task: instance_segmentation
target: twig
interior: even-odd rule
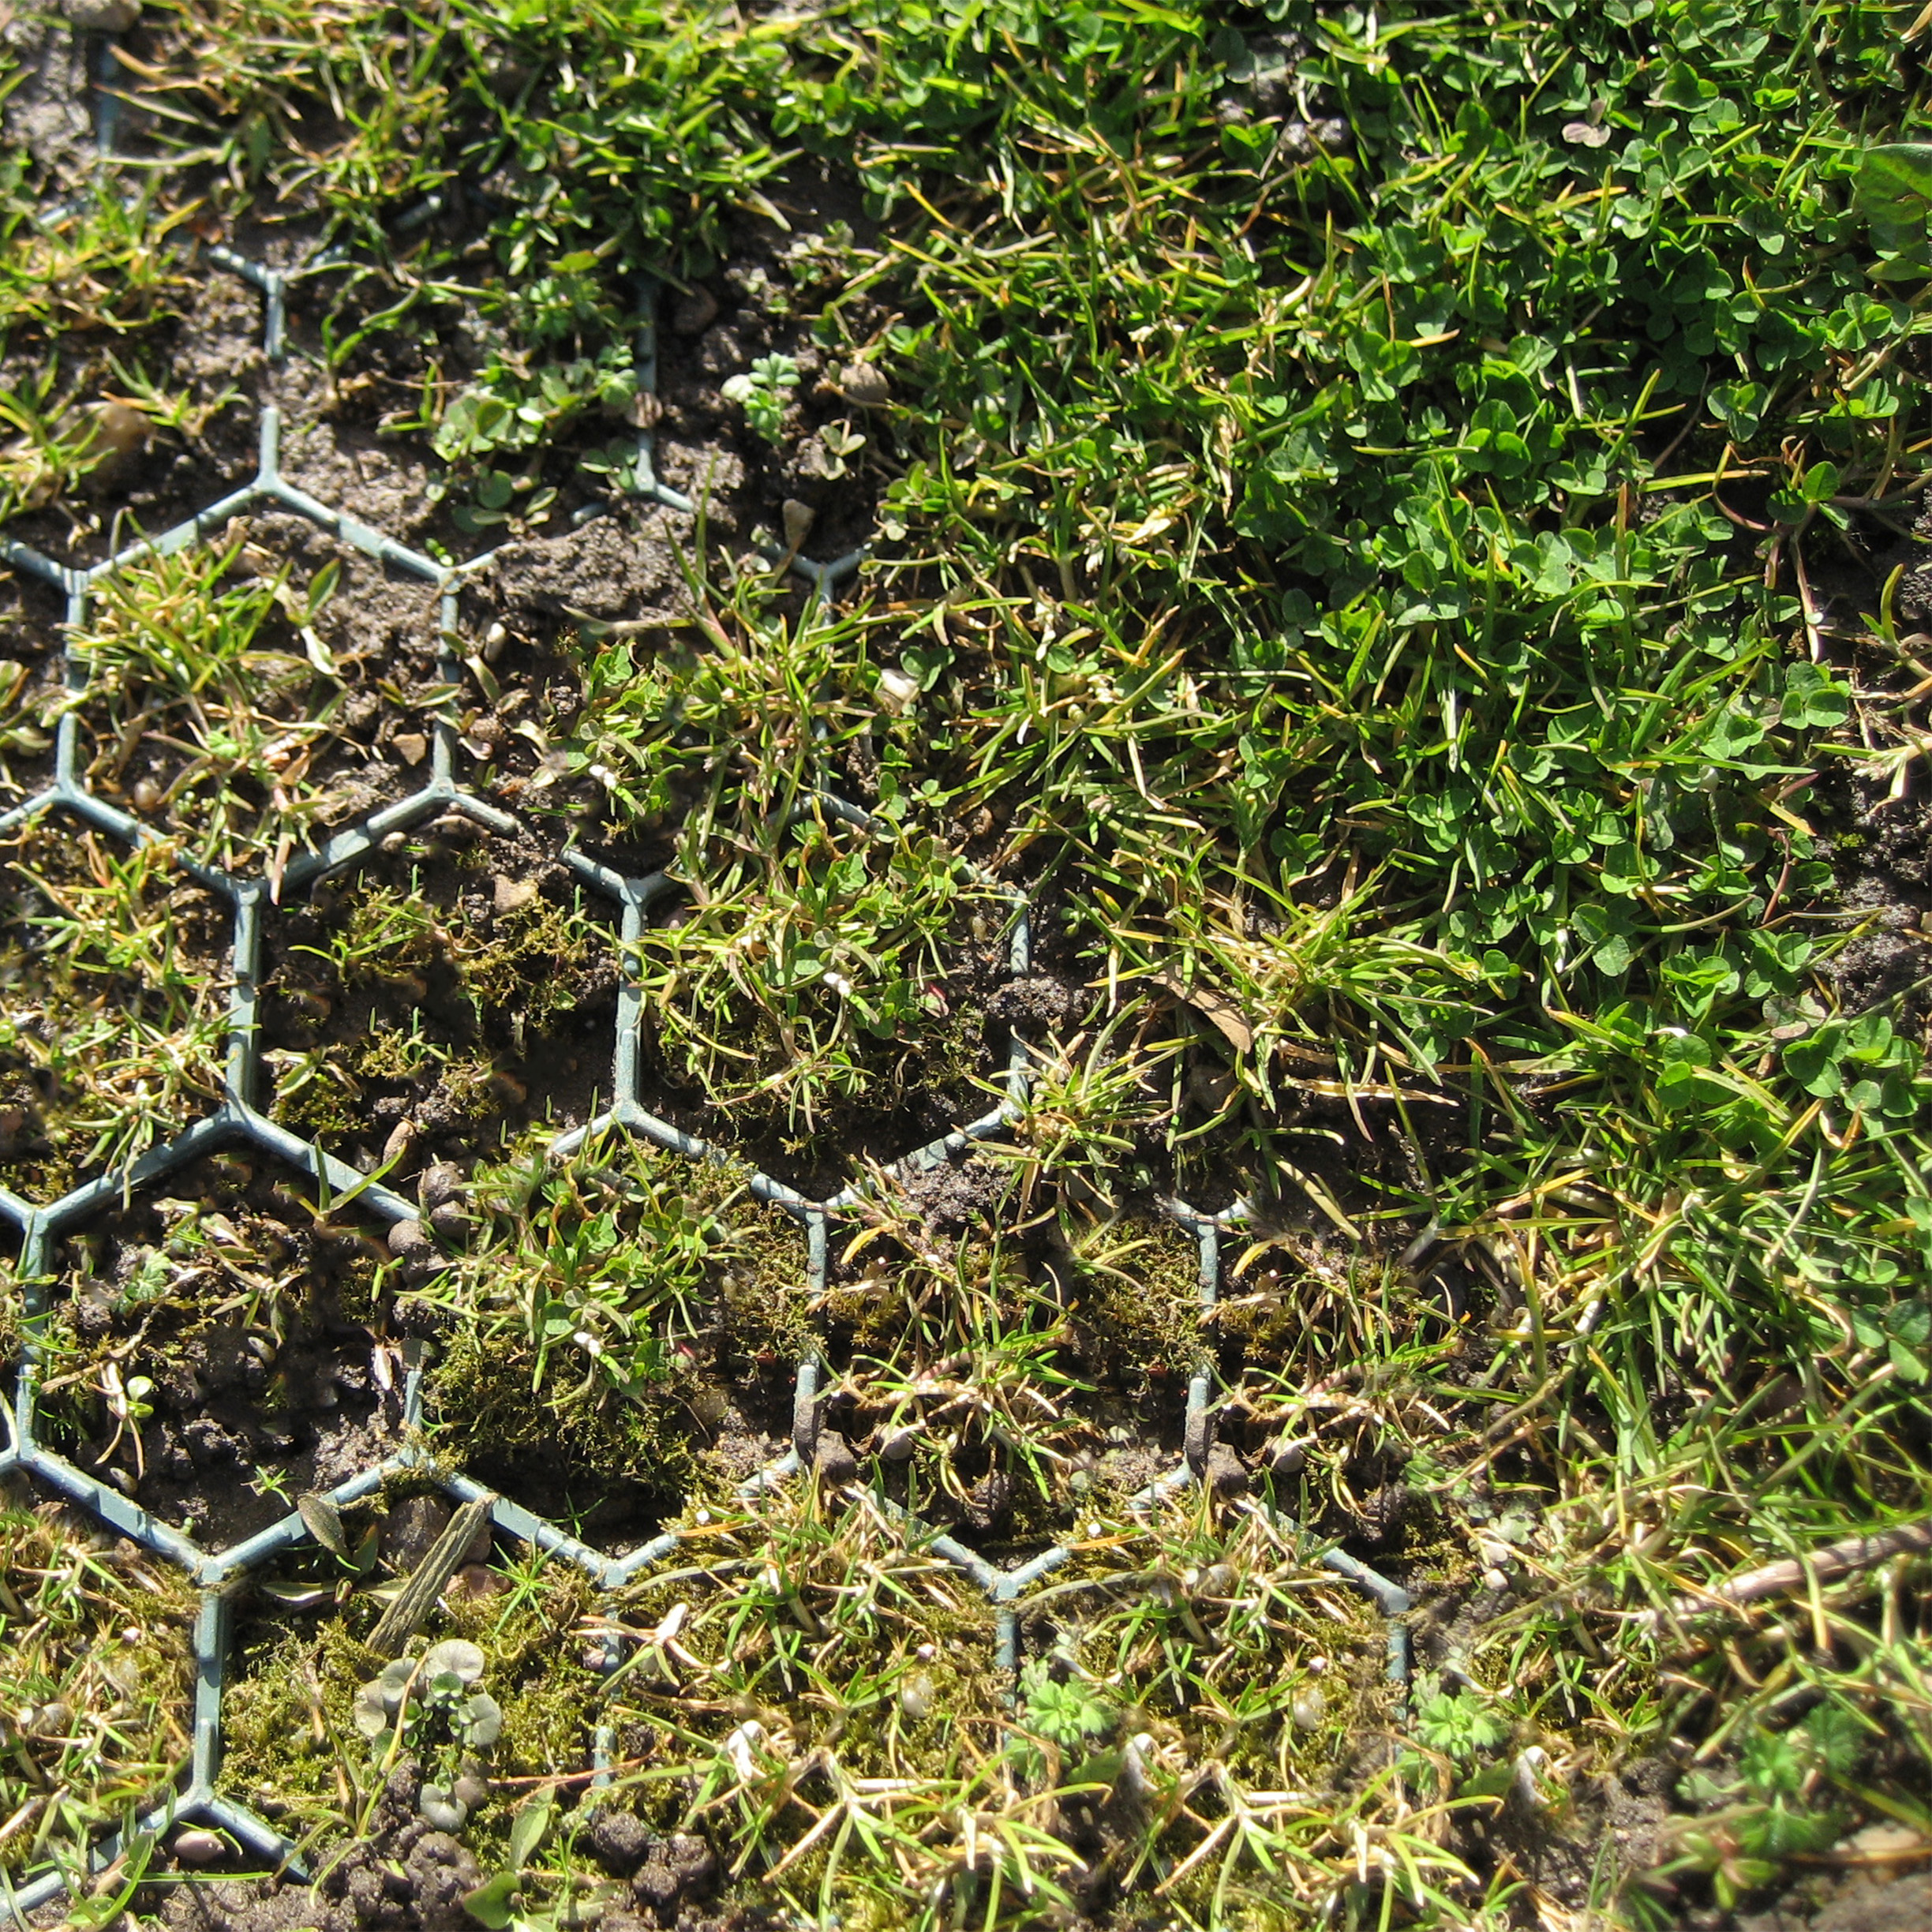
[[[1687,1617],[1718,1608],[1738,1608],[1803,1588],[1812,1577],[1824,1583],[1873,1567],[1896,1556],[1932,1550],[1932,1519],[1926,1519],[1871,1534],[1854,1536],[1825,1546],[1802,1558],[1784,1559],[1747,1572],[1711,1590],[1678,1597],[1672,1608],[1677,1616]]]
[[[462,1505],[391,1604],[367,1641],[369,1649],[387,1659],[399,1655],[437,1599],[489,1515],[495,1497],[487,1493]]]

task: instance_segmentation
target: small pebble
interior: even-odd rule
[[[697,1390],[687,1398],[687,1406],[694,1419],[703,1428],[714,1430],[721,1427],[729,1416],[729,1401],[724,1391],[707,1387]]]
[[[419,733],[396,733],[391,740],[395,750],[405,763],[412,766],[419,765],[428,754],[429,741],[426,736]]]
[[[1218,1563],[1208,1566],[1201,1573],[1196,1585],[1196,1594],[1216,1599],[1226,1599],[1233,1597],[1237,1586],[1236,1574],[1232,1566],[1226,1563]]]
[[[540,889],[534,881],[517,880],[499,874],[493,879],[492,900],[494,910],[499,914],[511,912],[530,903],[538,897]]]
[[[922,1672],[915,1673],[906,1679],[901,1688],[900,1699],[902,1713],[909,1721],[918,1722],[926,1718],[932,1710],[935,1693],[933,1682],[929,1674]]]
[[[400,1499],[392,1506],[383,1526],[380,1544],[383,1558],[397,1574],[407,1574],[420,1563],[447,1526],[452,1513],[447,1503],[440,1496],[428,1493]]]
[[[1868,1858],[1887,1858],[1913,1852],[1923,1848],[1925,1841],[1915,1829],[1898,1822],[1885,1821],[1865,1826],[1850,1837],[1849,1847],[1855,1854]]]
[[[916,702],[920,694],[920,686],[914,678],[897,668],[888,668],[881,672],[877,688],[882,706],[894,715],[904,715]]]
[[[1210,1450],[1205,1472],[1208,1481],[1216,1494],[1227,1498],[1245,1494],[1249,1487],[1249,1476],[1237,1453],[1226,1444],[1217,1443]]]
[[[451,1163],[437,1163],[425,1169],[417,1181],[418,1200],[425,1210],[430,1212],[461,1197],[462,1185],[462,1171]]]
[[[1324,1720],[1327,1710],[1326,1698],[1319,1689],[1310,1687],[1297,1693],[1291,1703],[1291,1716],[1297,1729],[1310,1733],[1320,1728]]]
[[[143,777],[136,781],[131,791],[131,800],[136,811],[144,814],[154,812],[161,807],[164,796],[160,787],[151,778]]]
[[[844,366],[840,373],[838,386],[846,399],[861,407],[881,406],[891,399],[891,386],[884,375],[870,362],[857,359]]]
[[[508,1580],[482,1563],[469,1563],[459,1569],[445,1589],[445,1596],[466,1601],[481,1601],[501,1593],[509,1588]]]
[[[886,1435],[879,1444],[878,1453],[882,1459],[890,1462],[903,1462],[910,1458],[916,1448],[920,1431],[915,1427],[907,1426],[893,1430]]]
[[[821,1430],[814,1455],[814,1471],[820,1481],[837,1488],[855,1480],[859,1467],[857,1458],[843,1436],[834,1430]]]
[[[148,452],[152,439],[152,425],[145,414],[125,403],[107,401],[93,405],[87,415],[84,453],[90,466],[82,486],[90,496],[115,495],[129,488]]]
[[[182,1831],[172,1841],[172,1852],[178,1863],[198,1869],[216,1863],[226,1855],[228,1848],[220,1837],[211,1831],[200,1829]]]
[[[1267,1465],[1271,1473],[1279,1476],[1291,1475],[1300,1472],[1305,1466],[1307,1458],[1305,1445],[1297,1439],[1285,1438],[1278,1441],[1267,1452]]]
[[[390,1254],[401,1260],[433,1252],[433,1245],[421,1220],[406,1217],[394,1223],[388,1230],[386,1239]]]
[[[671,319],[673,332],[684,336],[702,334],[716,318],[719,312],[719,301],[702,283],[697,283],[680,299]]]
[[[782,511],[784,540],[788,549],[795,552],[801,548],[809,536],[815,520],[815,512],[811,506],[796,499],[788,498],[783,502]]]
[[[466,1232],[470,1223],[460,1203],[452,1200],[444,1200],[432,1211],[429,1217],[431,1226],[438,1235],[447,1240],[459,1240]]]

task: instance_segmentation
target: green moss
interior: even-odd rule
[[[438,1295],[463,1311],[431,1379],[440,1440],[456,1455],[478,1450],[493,1459],[535,1451],[567,1485],[594,1492],[617,1479],[636,1483],[658,1503],[675,1505],[691,1477],[700,1423],[714,1421],[717,1393],[700,1365],[722,1312],[734,1342],[795,1355],[808,1341],[803,1311],[806,1238],[797,1222],[745,1196],[741,1172],[727,1165],[691,1162],[621,1139],[560,1168],[536,1161],[492,1169],[480,1178],[477,1197],[488,1226]]]
[[[459,980],[479,1009],[514,1014],[519,1024],[547,1035],[560,1019],[578,1009],[603,975],[602,961],[613,942],[586,915],[580,904],[566,906],[540,896],[495,917],[488,943],[459,951]]]
[[[786,1211],[742,1197],[724,1211],[731,1257],[717,1277],[717,1294],[735,1348],[759,1362],[797,1362],[819,1346],[808,1313],[808,1243],[803,1226]],[[727,1171],[721,1167],[700,1183],[716,1189],[727,1179]]]
[[[1118,1385],[1140,1384],[1151,1372],[1181,1382],[1204,1360],[1198,1243],[1171,1222],[1133,1220],[1087,1231],[1070,1244],[1076,1271],[1074,1308],[1085,1350],[1097,1374]]]
[[[583,1663],[584,1642],[576,1627],[594,1604],[591,1581],[571,1564],[556,1560],[514,1571],[509,1593],[449,1601],[443,1612],[448,1631],[477,1642],[489,1660],[484,1685],[503,1706],[503,1734],[492,1755],[492,1773],[500,1778],[536,1778],[567,1774],[587,1769],[601,1675]]]
[[[316,1077],[297,1082],[278,1082],[270,1111],[272,1120],[307,1137],[327,1142],[361,1131],[367,1126],[367,1115],[360,1109],[358,1092],[353,1082],[339,1076],[334,1068],[324,1065]]]
[[[382,1784],[383,1759],[354,1725],[354,1695],[383,1662],[361,1641],[380,1612],[376,1598],[356,1597],[340,1612],[296,1631],[265,1620],[245,1627],[238,1640],[224,1705],[225,1752],[219,1784],[225,1792],[277,1819],[283,1831],[322,1847],[356,1833],[362,1810]],[[590,1582],[569,1564],[536,1563],[513,1569],[501,1593],[447,1599],[411,1649],[414,1654],[443,1636],[461,1635],[479,1645],[486,1659],[482,1683],[504,1709],[504,1731],[488,1762],[492,1778],[537,1780],[578,1773],[587,1766],[598,1677],[584,1667],[572,1631],[591,1603]],[[496,1804],[481,1813],[466,1834],[485,1863],[502,1856],[507,1806]]]
[[[59,818],[43,818],[0,844],[0,888],[9,915],[0,928],[0,1178],[19,1192],[53,1199],[104,1163],[136,1156],[219,1100],[223,1090],[223,1004],[215,990],[225,934],[212,897],[182,875],[164,845],[130,850],[91,830],[78,833]]]
[[[658,1505],[674,1507],[681,1500],[695,1470],[695,1426],[669,1369],[663,1382],[626,1394],[593,1386],[574,1400],[546,1377],[534,1347],[510,1335],[491,1335],[471,1322],[450,1337],[429,1377],[430,1408],[438,1445],[458,1461],[481,1454],[492,1466],[524,1455],[539,1458],[545,1474],[570,1491],[603,1494],[615,1482],[635,1483]]]
[[[323,1841],[354,1830],[357,1811],[374,1785],[367,1743],[354,1727],[352,1706],[356,1690],[377,1664],[361,1640],[379,1613],[372,1601],[346,1616],[290,1631],[280,1620],[249,1623],[238,1634],[223,1700],[223,1758],[218,1784],[223,1792],[275,1820],[293,1838],[319,1833]]]
[[[357,1073],[370,1078],[387,1079],[416,1076],[432,1071],[448,1060],[447,1048],[425,1038],[417,1025],[405,1028],[373,1019],[358,1043],[348,1054],[349,1064]]]

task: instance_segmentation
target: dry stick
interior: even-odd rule
[[[390,1605],[366,1642],[369,1649],[386,1659],[399,1655],[438,1598],[474,1538],[489,1516],[495,1496],[487,1493],[462,1505]]]
[[[1902,1525],[1875,1534],[1854,1536],[1825,1546],[1800,1559],[1784,1559],[1747,1572],[1706,1593],[1679,1597],[1672,1607],[1676,1616],[1687,1617],[1721,1608],[1737,1608],[1804,1587],[1810,1577],[1825,1582],[1878,1565],[1895,1556],[1932,1550],[1932,1519]]]

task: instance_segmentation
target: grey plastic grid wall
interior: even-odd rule
[[[250,1853],[301,1877],[294,1847],[269,1823],[216,1791],[232,1582],[313,1535],[298,1511],[229,1548],[208,1551],[43,1443],[36,1427],[37,1338],[51,1309],[57,1237],[218,1148],[249,1144],[392,1224],[417,1215],[416,1206],[260,1111],[260,987],[266,925],[275,904],[269,879],[189,861],[150,827],[92,792],[79,766],[78,718],[70,705],[58,724],[52,783],[0,818],[0,833],[63,813],[130,846],[152,845],[232,909],[232,975],[223,1103],[174,1138],[41,1205],[0,1187],[0,1213],[20,1231],[25,1338],[0,1471],[33,1479],[112,1530],[182,1567],[200,1587],[192,1750],[185,1783],[139,1822],[144,1833],[197,1821],[224,1830]],[[436,587],[440,595],[440,676],[453,688],[462,669],[460,591],[490,553],[451,566],[418,552],[295,486],[280,470],[280,411],[271,404],[260,411],[256,474],[192,519],[84,568],[0,537],[0,560],[64,593],[69,636],[84,623],[95,586],[129,566],[207,540],[252,506],[270,504],[303,516],[339,541]],[[690,1135],[650,1112],[640,1098],[642,993],[628,966],[650,908],[680,888],[662,871],[632,878],[569,847],[560,857],[582,884],[617,907],[623,956],[608,1111],[552,1144],[551,1159],[566,1161],[591,1138],[622,1131],[694,1161],[731,1157],[732,1150]],[[418,1363],[406,1383],[406,1446],[328,1492],[339,1509],[370,1496],[389,1477],[414,1472],[465,1503],[488,1496],[495,1529],[577,1566],[609,1593],[670,1560],[680,1543],[672,1530],[620,1556],[608,1556],[429,1456],[418,1438],[422,1368]],[[499,834],[518,830],[517,818],[464,788],[458,776],[459,730],[446,714],[434,721],[429,779],[417,789],[291,861],[283,878],[298,887],[354,867],[391,833],[450,813]],[[994,1619],[1000,1668],[1017,1672],[1027,1593],[1074,1552],[1058,1544],[1005,1570],[958,1541],[907,1519],[908,1529],[983,1591]],[[904,1178],[955,1158],[1020,1118],[1028,1103],[1030,1049],[1016,1033],[999,1105],[896,1163],[887,1172]],[[807,1289],[816,1297],[826,1283],[829,1234],[858,1199],[851,1188],[816,1200],[758,1171],[749,1190],[796,1217],[808,1232]],[[791,1447],[743,1486],[748,1496],[811,1471],[819,1430],[822,1360],[814,1353],[797,1364]],[[286,354],[286,291],[297,278],[342,265],[334,253],[283,271],[215,246],[207,259],[252,284],[263,296],[264,351],[272,365]],[[1182,1461],[1133,1500],[1144,1511],[1204,1476],[1214,1430],[1214,1378],[1203,1368],[1188,1384]],[[1372,1597],[1388,1619],[1388,1676],[1406,1682],[1407,1593],[1337,1548],[1319,1560]],[[1209,1213],[1170,1200],[1163,1210],[1197,1241],[1201,1306],[1213,1307],[1221,1281],[1221,1237],[1247,1218],[1243,1202]],[[652,432],[640,431],[632,492],[687,515],[695,507],[657,478]],[[864,561],[858,552],[826,563],[792,559],[812,599],[829,599]],[[66,1873],[46,1870],[12,1891],[8,1902],[21,1920],[66,1889]],[[1013,893],[1009,966],[1015,977],[1030,972],[1031,932],[1024,900]],[[874,823],[860,807],[822,795],[807,809],[863,832]],[[655,327],[647,320],[638,341],[638,365],[647,386],[656,382]],[[69,647],[65,658],[67,688],[77,699],[88,688],[88,663]],[[91,1853],[97,1872],[121,1855],[119,1837],[107,1837]],[[606,1639],[606,1667],[621,1664],[620,1639]],[[608,1762],[612,1739],[594,1741],[593,1764]]]

